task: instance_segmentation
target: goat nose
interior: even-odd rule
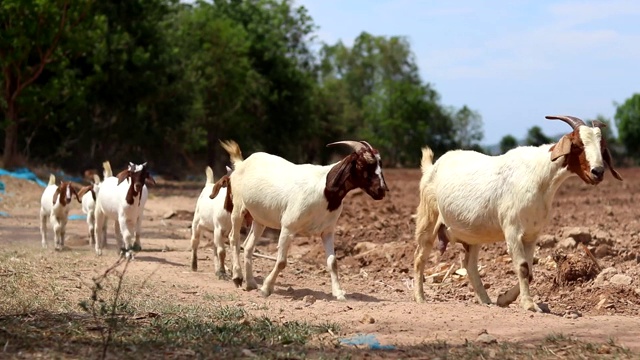
[[[603,166],[599,166],[591,169],[591,172],[596,178],[601,179],[603,176],[605,170]]]

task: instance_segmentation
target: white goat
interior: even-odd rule
[[[233,141],[222,142],[223,148],[229,153],[234,167],[226,197],[230,197],[232,229],[229,237],[232,250],[232,278],[237,287],[241,286],[243,279],[239,262],[239,252],[240,228],[244,217],[248,212],[253,218],[252,227],[245,241],[244,256],[244,274],[246,281],[245,290],[257,289],[257,285],[252,272],[252,258],[255,246],[255,240],[261,236],[266,227],[281,230],[278,242],[278,252],[275,267],[266,278],[260,291],[263,296],[269,296],[273,291],[275,281],[280,271],[286,267],[287,255],[292,237],[296,234],[306,236],[320,235],[324,244],[327,267],[331,277],[332,293],[338,300],[345,300],[345,295],[338,281],[337,263],[334,250],[334,229],[342,209],[342,200],[347,193],[356,188],[361,188],[375,200],[383,199],[388,189],[384,180],[378,151],[365,142],[347,141],[336,142],[328,145],[343,144],[351,146],[355,151],[339,162],[331,165],[323,166],[308,164],[294,164],[280,157],[262,152],[255,153],[244,160],[238,144]]]
[[[227,188],[229,181],[229,176],[232,170],[227,166],[227,174],[214,183],[214,178],[212,169],[208,166],[206,166],[206,180],[205,185],[201,192],[196,204],[191,231],[192,271],[197,271],[198,266],[197,257],[197,252],[199,245],[201,235],[204,230],[212,231],[214,239],[214,265],[216,273],[219,278],[223,278],[226,273],[224,263],[226,256],[224,238],[227,237],[231,228],[231,222],[230,213],[224,209],[224,203],[226,199]]]
[[[95,250],[98,255],[102,255],[102,250],[106,244],[106,220],[110,218],[114,220],[116,238],[121,251],[128,257],[133,256],[133,251],[141,251],[140,238],[141,222],[145,204],[148,196],[148,192],[145,180],[155,185],[155,181],[149,173],[145,163],[137,165],[130,162],[128,168],[113,176],[105,178],[100,186],[100,190],[97,195],[95,209],[95,225],[96,241]],[[131,240],[135,233],[135,241]],[[110,171],[110,165],[106,163],[102,165],[108,165]]]
[[[82,210],[87,216],[86,222],[87,222],[90,246],[95,244],[95,205],[96,197],[99,191],[101,181],[99,176],[94,173],[92,175],[93,179],[93,183],[80,189],[79,194],[82,204]],[[112,175],[110,164],[108,161],[103,162],[103,178],[111,177]]]
[[[532,266],[536,240],[548,220],[553,199],[557,190],[567,178],[578,175],[586,184],[596,185],[602,181],[606,164],[616,179],[623,180],[612,166],[611,156],[600,129],[605,124],[594,121],[591,128],[581,120],[571,116],[548,116],[545,118],[562,120],[571,125],[573,131],[563,136],[558,143],[533,147],[529,146],[517,147],[500,156],[488,156],[472,151],[455,150],[445,154],[432,165],[433,153],[429,148],[423,148],[422,169],[423,174],[420,184],[420,204],[417,209],[417,224],[415,234],[417,245],[414,256],[414,279],[416,283],[414,297],[417,302],[424,302],[423,285],[423,275],[424,267],[436,237],[440,240],[438,246],[442,253],[449,241],[463,243],[466,253],[464,262],[471,283],[480,301],[486,304],[491,303],[479,275],[477,265],[479,249],[482,244],[506,241],[519,282],[512,288],[497,298],[497,306],[508,306],[521,294],[520,304],[525,309],[541,312],[540,307],[534,303],[530,294],[529,284],[532,280]]]
[[[62,250],[64,244],[66,228],[70,206],[72,199],[72,195],[75,195],[77,201],[80,202],[76,189],[68,182],[61,181],[59,186],[55,184],[56,180],[55,176],[51,173],[47,187],[45,188],[41,197],[40,220],[40,229],[42,240],[42,247],[47,248],[47,219],[50,220],[54,233],[54,238],[55,250]]]

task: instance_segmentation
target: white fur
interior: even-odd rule
[[[96,242],[95,246],[96,254],[101,255],[102,251],[106,244],[106,223],[107,219],[113,219],[115,224],[115,233],[119,248],[127,250],[127,256],[133,255],[129,250],[134,246],[140,246],[140,237],[141,223],[145,205],[148,197],[147,185],[142,186],[141,197],[135,196],[133,204],[129,205],[125,198],[131,184],[131,179],[127,178],[118,185],[118,179],[113,176],[104,179],[100,186],[100,190],[97,195],[95,207],[95,232]],[[131,240],[135,234],[135,241]]]
[[[203,188],[197,200],[191,230],[192,268],[193,272],[197,270],[197,252],[199,245],[200,236],[204,230],[212,231],[214,239],[214,264],[215,270],[219,277],[222,277],[225,272],[224,263],[226,253],[225,248],[224,238],[228,236],[231,229],[231,214],[224,209],[224,204],[227,192],[227,188],[221,187],[215,199],[210,199],[214,183],[213,173],[210,167],[207,167],[206,172],[207,179]]]
[[[55,183],[55,176],[50,174],[50,180],[41,197],[40,220],[40,229],[42,241],[42,247],[47,248],[48,237],[47,230],[47,221],[50,220],[54,234],[54,244],[56,250],[61,250],[64,245],[66,226],[72,198],[69,188],[67,188],[66,194],[59,194],[60,197],[66,197],[66,205],[63,206],[57,196],[55,203],[53,197],[58,187]]]
[[[334,229],[342,210],[342,203],[335,211],[327,211],[328,203],[324,195],[327,175],[335,164],[324,166],[308,164],[294,164],[280,157],[266,153],[260,152],[253,154],[243,161],[235,162],[234,172],[231,176],[231,184],[234,207],[232,214],[232,230],[229,237],[232,249],[233,279],[242,279],[239,261],[239,232],[243,217],[242,211],[247,210],[254,220],[245,244],[244,260],[246,285],[246,290],[257,289],[257,284],[252,273],[252,258],[256,238],[260,238],[266,226],[280,231],[276,268],[265,278],[261,291],[266,297],[271,294],[278,274],[286,265],[286,259],[291,240],[294,235],[309,236],[320,235],[324,244],[327,266],[331,276],[332,294],[338,299],[345,300],[345,294],[339,283],[334,248]]]
[[[445,223],[447,236],[451,242],[460,241],[469,246],[465,259],[467,273],[479,299],[484,303],[491,302],[481,281],[477,267],[478,254],[481,244],[506,241],[520,283],[498,298],[498,305],[507,305],[521,295],[521,306],[529,310],[541,311],[529,294],[529,280],[525,269],[523,274],[522,266],[528,267],[528,273],[531,274],[536,240],[549,219],[553,199],[557,190],[566,179],[576,175],[563,167],[564,155],[552,162],[550,155],[551,144],[538,147],[519,147],[499,156],[488,156],[472,151],[457,150],[448,152],[431,165],[433,153],[427,148],[423,149],[423,174],[420,184],[420,203],[417,214],[415,268],[414,278],[417,283],[414,296],[417,302],[424,302],[422,272],[440,225]],[[603,165],[600,144],[600,129],[581,125],[579,132],[591,169]]]
[[[87,216],[87,220],[86,220],[88,228],[90,245],[94,245],[96,243],[95,230],[95,201],[91,193],[92,192],[87,192],[81,197],[82,210]],[[113,176],[109,161],[105,161],[103,164],[103,177],[106,178]],[[101,182],[99,176],[94,175],[94,180],[92,186],[92,190],[94,191],[96,198],[99,192]]]

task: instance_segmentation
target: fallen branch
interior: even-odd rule
[[[587,247],[582,243],[581,244],[581,245],[583,249],[594,264],[599,272],[603,271],[601,266],[595,257]]]

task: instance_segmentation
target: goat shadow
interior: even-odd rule
[[[186,265],[184,264],[171,261],[167,260],[168,259],[153,256],[145,255],[139,256],[141,255],[136,255],[135,258],[136,261],[157,262],[157,263],[166,264],[179,267],[185,267]]]
[[[291,284],[283,283],[277,283],[275,284],[281,287],[285,287],[287,289],[275,288],[273,293],[285,297],[292,297],[295,299],[302,299],[304,296],[311,295],[318,300],[337,301],[331,292],[327,292],[304,288],[294,289]],[[354,292],[346,292],[345,298],[346,296],[347,301],[378,302],[382,301],[381,299],[365,294]],[[261,286],[264,280],[256,276],[256,282]]]

